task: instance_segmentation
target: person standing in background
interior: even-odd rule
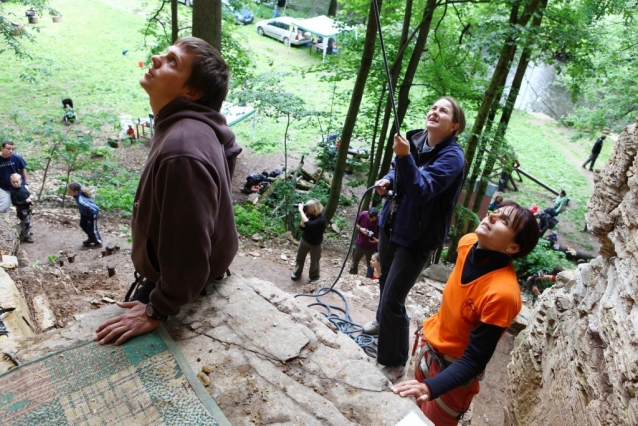
[[[10,141],[4,141],[1,146],[0,159],[0,213],[5,213],[9,211],[11,204],[11,193],[13,189],[11,181],[11,175],[18,172],[22,177],[22,181],[21,185],[28,189],[26,168],[28,163],[19,155],[14,153],[14,142]]]
[[[310,253],[310,258],[309,277],[310,281],[315,281],[320,279],[320,262],[322,250],[323,235],[326,228],[327,220],[323,213],[323,206],[317,199],[311,199],[306,204],[300,203],[298,208],[301,219],[300,225],[303,232],[299,242],[296,258],[295,268],[291,276],[291,280],[296,281],[301,277],[304,267],[306,256]]]
[[[372,207],[367,211],[362,212],[357,219],[356,226],[358,232],[353,251],[352,258],[352,264],[349,273],[355,275],[358,273],[358,268],[360,260],[365,256],[366,261],[366,265],[369,265],[373,254],[377,251],[378,235],[378,225],[377,221],[379,213],[376,208]]]
[[[591,152],[588,158],[582,165],[584,169],[588,163],[591,163],[589,169],[592,172],[594,167],[595,162],[599,155],[602,149],[603,142],[606,138],[606,135],[601,135],[596,141],[592,148]]]

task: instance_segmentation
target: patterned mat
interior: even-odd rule
[[[0,376],[0,425],[58,425],[75,424],[116,425],[230,425],[224,415],[190,368],[174,342],[163,327],[159,327],[155,332],[134,338],[122,346],[102,345],[92,342],[60,352],[11,370]]]

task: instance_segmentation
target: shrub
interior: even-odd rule
[[[130,173],[123,173],[127,178],[120,181],[103,182],[99,186],[96,196],[96,201],[100,208],[106,210],[120,210],[128,212],[132,212],[136,190],[139,182],[139,178]]]
[[[537,272],[540,270],[549,271],[557,266],[561,266],[567,269],[573,269],[573,264],[566,260],[564,252],[561,252],[552,250],[550,240],[540,240],[534,249],[525,258],[516,260],[513,263],[518,277],[524,277]]]
[[[265,206],[257,208],[250,204],[240,205],[237,204],[233,206],[237,229],[240,235],[245,236],[250,236],[258,232],[263,232],[277,234],[281,234],[285,231],[283,224],[275,222],[272,217],[272,210]]]

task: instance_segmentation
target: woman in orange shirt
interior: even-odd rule
[[[414,396],[417,403],[427,417],[437,425],[456,425],[480,389],[478,379],[493,354],[499,340],[522,308],[520,289],[511,261],[526,256],[537,244],[539,237],[539,229],[532,212],[511,201],[506,201],[494,212],[485,218],[472,234],[465,235],[459,242],[457,263],[445,287],[439,312],[424,321],[419,344],[419,354],[415,363],[415,380],[406,381],[393,386],[392,390],[402,396]]]

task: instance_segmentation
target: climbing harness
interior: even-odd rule
[[[423,336],[421,326],[415,333],[415,339],[412,351],[412,357],[417,356],[414,360],[415,365],[418,369],[422,376],[422,380],[430,378],[430,368],[433,362],[440,367],[437,375],[440,374],[453,363],[457,361],[457,359],[446,354],[443,354],[435,350]],[[454,410],[440,397],[433,400],[439,405],[439,407],[449,415],[460,420],[466,412],[458,412]],[[484,372],[477,376],[472,378],[467,382],[459,386],[461,387],[469,387],[477,380],[482,381],[484,377]]]

